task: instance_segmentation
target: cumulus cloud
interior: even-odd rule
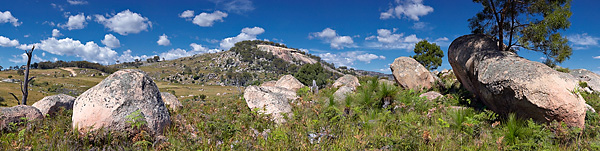
[[[47,52],[57,55],[75,56],[87,61],[100,63],[107,64],[113,62],[117,56],[117,52],[107,47],[101,47],[92,41],[88,42],[84,44],[78,40],[75,40],[70,38],[58,39],[52,37],[41,41],[41,43],[34,44],[38,48]],[[28,48],[26,46],[22,45],[24,48]]]
[[[240,14],[251,11],[255,9],[253,5],[252,1],[248,0],[209,0],[214,3],[215,3],[217,7],[225,10],[229,12]]]
[[[52,32],[52,37],[59,37],[63,35],[63,34],[59,32],[61,31],[57,29],[53,29]]]
[[[165,34],[161,35],[163,36],[159,36],[159,40],[157,42],[158,45],[166,46],[171,45],[170,40],[169,40],[167,35]]]
[[[192,10],[186,10],[180,14],[179,15],[180,18],[190,18],[194,16],[194,11]]]
[[[132,55],[132,51],[128,49],[129,50],[124,51],[122,55],[118,57],[118,59],[117,60],[121,62],[132,62],[136,60],[136,59],[139,60],[143,60],[149,58],[147,55],[138,56],[134,56]]]
[[[0,36],[0,46],[5,47],[14,47],[19,45],[19,41],[17,40],[12,39],[14,40],[12,40],[6,37],[2,36]]]
[[[136,34],[142,31],[147,31],[148,27],[151,27],[152,23],[147,19],[149,18],[144,17],[140,14],[132,12],[129,10],[125,10],[111,17],[107,15],[106,17],[101,15],[95,15],[96,21],[102,24],[111,31],[116,32],[122,35]]]
[[[335,54],[331,53],[326,53],[317,55],[320,57],[325,61],[333,63],[339,67],[340,66],[344,66],[351,67],[356,61],[360,61],[366,63],[370,63],[372,60],[377,59],[386,59],[386,57],[384,56],[372,54],[361,51],[352,51],[348,52],[343,52]]]
[[[25,53],[20,54],[22,55],[13,55],[13,58],[9,59],[10,62],[17,63],[26,63],[28,60],[27,54]],[[32,62],[42,62],[47,60],[41,58],[34,54],[32,58]]]
[[[0,24],[5,23],[12,23],[12,25],[16,27],[22,24],[22,22],[19,22],[18,19],[13,16],[10,11],[1,12],[0,10]]]
[[[404,18],[404,17],[417,21],[419,21],[419,17],[424,16],[434,11],[434,9],[433,8],[429,6],[423,5],[423,0],[406,0],[402,1],[400,0],[396,0],[396,6],[394,6],[390,8],[386,11],[385,12],[381,12],[380,17],[380,19],[400,18]]]
[[[220,47],[221,49],[226,50],[227,50],[234,46],[235,43],[247,40],[256,40],[257,35],[259,35],[265,32],[264,28],[256,27],[251,28],[247,27],[242,29],[241,33],[234,37],[229,37],[222,40],[221,39]]]
[[[64,29],[65,28],[69,29],[67,30],[84,29],[87,24],[86,20],[90,20],[92,18],[89,16],[86,17],[83,13],[80,13],[80,14],[68,17],[68,22],[65,24],[58,24],[58,26]]]
[[[209,49],[199,44],[193,43],[189,45],[192,49],[188,51],[184,49],[176,48],[178,49],[172,49],[167,52],[164,52],[159,55],[167,60],[170,60],[179,58],[183,57],[192,56],[196,54],[210,53],[214,53],[220,51],[216,49]]]
[[[213,26],[215,22],[221,22],[225,21],[222,19],[228,16],[228,14],[220,11],[215,11],[212,13],[208,13],[204,12],[197,15],[193,18],[192,23],[202,27],[209,27]],[[182,18],[186,18],[189,20],[193,15],[193,11],[191,12],[191,16],[189,14],[189,12],[185,11],[179,16],[188,16],[190,17],[184,17]],[[187,12],[188,14],[185,13]]]
[[[329,43],[331,48],[338,49],[342,49],[346,47],[355,47],[353,39],[349,36],[339,36],[336,32],[336,31],[330,28],[327,28],[320,32],[309,33],[309,39],[311,39],[315,38],[320,39],[327,43]]]
[[[600,59],[600,56],[594,56],[593,59]]]
[[[600,38],[592,36],[590,36],[586,33],[582,33],[584,34],[578,34],[567,36],[568,40],[573,44],[577,46],[598,46],[598,42],[600,39]]]
[[[84,0],[67,0],[68,3],[72,5],[83,5],[88,4],[88,2]]]
[[[371,36],[366,38],[365,40],[372,40],[376,39],[378,41],[374,42],[371,42],[366,45],[369,47],[375,48],[392,49],[413,49],[415,44],[416,43],[422,40],[422,39],[417,37],[413,34],[406,36],[405,37],[403,33],[396,33],[393,31],[386,29],[378,29],[377,32],[378,36]]]
[[[104,38],[101,42],[107,47],[112,48],[116,48],[120,47],[120,42],[114,35],[110,34],[106,34]]]

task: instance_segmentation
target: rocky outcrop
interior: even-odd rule
[[[294,63],[294,59],[295,60],[302,62],[301,64],[307,64],[305,63],[312,64],[317,63],[318,61],[307,56],[301,53],[294,49],[280,47],[268,45],[257,45],[257,48],[262,51],[270,52],[275,56],[284,60],[291,63]]]
[[[171,123],[169,113],[163,102],[158,88],[150,77],[140,70],[125,69],[116,72],[106,78],[95,86],[89,89],[78,97],[74,102],[72,121],[73,127],[82,132],[104,128],[111,131],[131,131],[131,124],[127,122],[136,119],[146,121],[144,127],[151,135],[156,136],[162,135],[163,130]]]
[[[259,86],[275,86],[277,81],[268,81],[263,83]]]
[[[165,105],[169,106],[173,111],[177,111],[183,107],[183,106],[177,98],[177,97],[170,93],[166,92],[162,92],[160,93],[163,101]]]
[[[346,98],[348,94],[352,93],[352,92],[356,89],[349,86],[342,86],[333,94],[334,96],[334,100],[338,102],[345,101]]]
[[[339,78],[333,83],[332,87],[337,88],[343,86],[347,86],[354,89],[360,85],[358,78],[352,75],[345,75]]]
[[[400,57],[395,59],[393,63],[390,66],[394,78],[398,84],[404,88],[409,89],[414,89],[423,88],[428,89],[432,87],[437,79],[437,77],[430,72],[422,65],[418,62],[412,58],[408,57]]]
[[[45,114],[51,115],[55,114],[61,107],[65,109],[66,110],[72,110],[74,101],[77,98],[67,95],[63,94],[59,94],[57,95],[49,96],[45,97],[41,100],[38,101],[31,106],[38,108],[42,115],[47,115]]]
[[[587,86],[592,90],[598,92],[600,92],[600,75],[585,69],[573,69],[575,70],[570,70],[569,74],[573,75],[576,78],[581,82],[583,82],[587,83]]]
[[[285,122],[283,114],[291,115],[291,106],[289,101],[297,99],[296,92],[291,90],[280,87],[264,86],[265,87],[254,86],[250,86],[245,89],[244,93],[244,97],[247,104],[250,109],[258,108],[260,113],[266,114],[270,114],[273,118],[276,123],[281,123]]]
[[[18,106],[8,107],[4,107],[0,108],[0,130],[5,130],[9,127],[11,123],[20,123],[24,121],[24,119],[29,120],[35,120],[42,119],[43,117],[42,113],[36,108],[31,106],[21,105],[16,105]]]
[[[558,72],[541,63],[527,60],[518,56],[514,53],[509,51],[498,51],[498,43],[489,36],[482,35],[466,35],[460,37],[453,41],[449,48],[448,55],[450,63],[457,78],[468,90],[472,92],[490,109],[503,116],[513,113],[522,118],[531,118],[536,121],[541,122],[549,122],[555,120],[564,122],[568,125],[583,128],[585,115],[585,102],[581,96],[572,92],[577,86],[577,82],[574,77],[568,74]]]
[[[438,92],[433,91],[429,91],[429,92],[421,94],[421,95],[418,96],[421,97],[425,97],[426,99],[432,101],[430,100],[434,100],[438,98],[443,97],[441,96],[443,95]]]
[[[278,80],[275,85],[276,87],[280,87],[288,89],[294,91],[294,92],[303,87],[305,87],[305,85],[303,84],[291,75],[285,75]]]

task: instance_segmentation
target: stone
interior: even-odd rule
[[[280,87],[275,87],[267,86],[263,87],[255,86],[248,86],[244,92],[244,98],[249,108],[252,109],[258,108],[260,113],[266,114],[270,114],[275,122],[280,124],[286,122],[282,114],[286,114],[291,118],[292,112],[292,108],[289,101],[297,99],[296,92],[291,90]]]
[[[8,107],[4,107],[0,108],[0,130],[4,130],[8,129],[11,123],[18,123],[23,122],[23,118],[29,120],[36,120],[43,119],[43,116],[41,112],[36,108],[32,106],[20,105],[16,105],[18,106]]]
[[[466,89],[470,91],[491,110],[502,116],[506,116],[510,113],[514,113],[519,117],[526,119],[531,118],[535,121],[544,123],[548,123],[555,120],[564,122],[568,125],[583,128],[585,116],[585,101],[579,94],[571,92],[578,87],[577,80],[572,76],[568,74],[559,72],[539,62],[531,61],[520,57],[512,51],[498,51],[498,42],[489,36],[473,34],[462,36],[453,41],[448,50],[449,62],[458,80]]]
[[[166,105],[174,111],[178,111],[179,109],[183,108],[183,106],[177,98],[177,97],[170,93],[166,92],[160,92],[161,96],[164,103]]]
[[[569,74],[573,75],[576,78],[581,82],[586,82],[589,88],[591,88],[592,91],[600,92],[600,75],[585,69],[573,69],[575,70],[570,70]]]
[[[342,86],[333,94],[334,96],[334,100],[337,102],[341,102],[345,101],[346,98],[348,94],[352,93],[352,92],[356,89],[349,86]]]
[[[275,86],[277,81],[268,81],[263,83],[259,86]]]
[[[305,85],[303,84],[291,75],[286,75],[282,77],[276,82],[275,86],[285,88],[294,91],[294,92],[303,87],[305,87]]]
[[[332,87],[337,88],[344,86],[346,86],[350,87],[354,89],[360,85],[358,78],[352,75],[345,75],[339,78],[333,83]]]
[[[585,105],[585,109],[586,113],[587,111],[591,112],[596,113],[596,111],[593,107],[586,103]]]
[[[33,104],[32,106],[36,108],[40,111],[42,115],[52,115],[56,113],[61,107],[65,109],[66,110],[72,110],[74,101],[77,98],[67,95],[63,94],[59,94],[57,95],[47,96]]]
[[[95,86],[87,90],[76,99],[74,103],[72,121],[72,126],[81,132],[86,132],[102,128],[107,130],[120,132],[133,131],[129,122],[134,118],[130,116],[136,116],[147,123],[142,127],[153,136],[157,136],[162,135],[163,131],[170,123],[170,116],[168,110],[165,106],[158,88],[151,78],[141,70],[123,69],[112,74]]]
[[[412,58],[408,57],[400,57],[395,59],[393,63],[389,66],[396,82],[401,86],[406,89],[418,89],[423,88],[428,89],[434,86],[435,82],[437,81],[437,77],[434,75],[418,62]]]
[[[433,91],[429,91],[429,92],[424,93],[418,96],[420,97],[424,97],[428,100],[430,101],[434,100],[443,96],[443,95],[438,92]]]

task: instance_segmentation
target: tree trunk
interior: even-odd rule
[[[32,56],[32,53],[35,47],[34,45],[33,47],[30,51],[26,52],[28,59],[26,66],[26,69],[24,75],[24,80],[22,83],[22,93],[23,95],[21,105],[27,105],[28,91],[28,83],[29,83],[31,79],[29,79],[29,74],[30,64]]]

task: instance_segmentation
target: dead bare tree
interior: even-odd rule
[[[29,82],[35,78],[36,77],[33,77],[29,78],[29,72],[32,55],[33,51],[35,48],[35,46],[33,46],[31,50],[25,52],[28,58],[28,59],[25,72],[24,75],[24,81],[21,82],[21,91],[23,95],[22,98],[22,102],[21,100],[20,105],[27,105],[28,91],[28,84],[31,83]],[[12,94],[14,98],[18,100],[14,94]]]

